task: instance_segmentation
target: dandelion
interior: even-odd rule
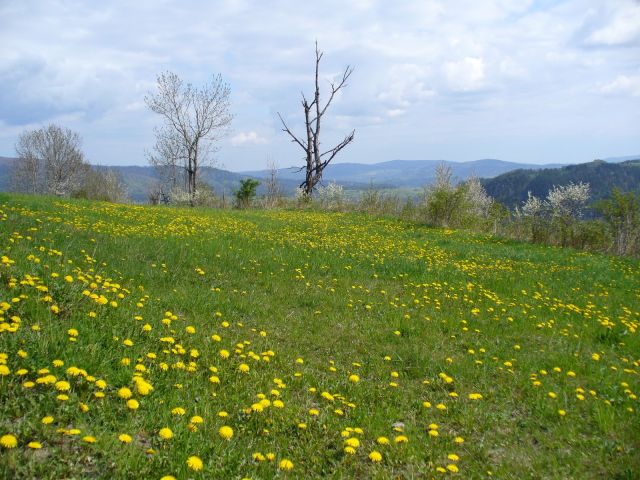
[[[127,444],[131,443],[133,439],[132,438],[130,435],[126,434],[120,434],[118,437],[119,441],[123,443]]]
[[[201,471],[203,468],[203,463],[201,459],[197,456],[190,456],[187,460],[187,465],[191,470],[196,471]]]
[[[17,438],[14,435],[10,434],[6,434],[1,437],[0,438],[0,445],[6,449],[10,449],[15,448],[18,444]]]
[[[382,460],[382,455],[380,452],[376,451],[371,451],[368,457],[371,461],[375,463],[381,462]]]
[[[403,435],[398,435],[400,436],[396,436],[394,440],[396,444],[406,443],[408,442],[408,438],[407,437]]]
[[[34,441],[32,441],[27,444],[28,448],[35,449],[40,449],[42,448],[42,444],[40,442]]]
[[[348,438],[345,442],[346,445],[351,447],[353,448],[357,448],[360,446],[360,442],[357,438],[353,437],[352,438]]]
[[[390,442],[388,438],[383,436],[381,436],[376,439],[377,443],[381,445],[388,445]]]
[[[293,462],[287,459],[282,459],[279,464],[279,469],[283,471],[288,471],[293,470],[294,466]]]
[[[164,440],[168,440],[172,438],[173,438],[174,435],[171,429],[167,427],[166,427],[159,429],[159,437]]]
[[[137,400],[133,399],[129,399],[126,403],[128,408],[132,410],[136,410],[138,409],[140,404],[139,403]]]
[[[118,390],[118,396],[123,399],[128,399],[132,397],[132,392],[129,388],[125,387],[123,387]]]
[[[228,426],[221,426],[218,432],[221,438],[228,440],[232,438],[234,434],[234,432],[232,428]]]

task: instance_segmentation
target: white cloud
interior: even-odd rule
[[[629,95],[635,97],[640,97],[640,75],[633,76],[619,75],[612,81],[602,86],[600,90],[602,93],[609,94],[614,94]]]
[[[603,45],[610,46],[627,44],[635,40],[640,39],[640,3],[632,2],[620,2],[623,6],[610,14],[608,21],[590,34],[587,39],[587,43],[594,45]]]
[[[390,117],[397,117],[403,115],[406,111],[407,110],[403,109],[397,108],[399,109],[391,109],[387,111],[387,115]]]
[[[198,85],[219,71],[231,86],[234,136],[225,142],[218,156],[228,164],[256,162],[261,150],[288,163],[300,154],[280,130],[276,112],[281,112],[294,128],[301,128],[300,91],[310,94],[313,83],[313,46],[316,38],[325,54],[321,66],[322,79],[335,77],[348,64],[356,66],[353,77],[328,111],[322,137],[329,144],[354,127],[360,140],[340,155],[344,161],[383,160],[397,155],[460,158],[463,145],[479,145],[459,133],[481,132],[488,146],[494,137],[501,147],[502,131],[516,129],[557,153],[588,146],[583,140],[558,147],[559,130],[583,139],[585,132],[615,130],[605,116],[587,116],[585,106],[616,114],[624,128],[631,130],[638,120],[638,41],[640,37],[640,4],[631,0],[574,0],[552,1],[513,0],[410,0],[393,3],[376,0],[301,2],[286,0],[259,3],[246,1],[164,0],[160,9],[154,1],[105,0],[98,6],[70,0],[57,0],[55,9],[39,1],[0,2],[0,120],[0,155],[10,154],[20,129],[63,119],[84,137],[86,149],[93,159],[107,165],[115,155],[104,145],[118,145],[118,162],[140,162],[153,139],[152,126],[160,121],[142,103],[145,93],[155,88],[155,75],[167,69]],[[523,138],[505,157],[533,161],[546,159],[519,157]],[[592,137],[618,145],[619,134],[608,137],[600,134]],[[436,131],[442,151],[432,150],[436,136],[423,133]],[[488,147],[477,155],[499,155]],[[561,161],[562,152],[546,161]],[[340,10],[339,18],[325,13]]]
[[[267,139],[261,136],[255,131],[249,131],[245,132],[241,132],[232,137],[230,141],[233,146],[258,145],[267,143]]]
[[[428,69],[418,64],[408,63],[405,64],[393,65],[383,77],[387,86],[376,96],[379,100],[392,107],[390,111],[404,110],[425,100],[435,95],[435,91],[427,86],[426,82],[429,78]]]
[[[464,59],[453,62],[447,62],[444,67],[444,70],[448,86],[454,91],[469,92],[475,91],[484,87],[485,83],[485,64],[482,58],[466,57]]]

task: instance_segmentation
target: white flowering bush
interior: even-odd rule
[[[552,216],[556,217],[571,218],[579,218],[583,215],[584,208],[590,196],[590,184],[581,182],[575,184],[572,182],[563,186],[554,186],[548,193],[546,202]]]
[[[320,187],[316,190],[320,204],[323,208],[334,209],[340,208],[344,204],[345,196],[343,187],[335,182],[331,182],[325,187]]]

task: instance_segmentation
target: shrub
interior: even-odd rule
[[[236,200],[236,206],[239,208],[248,208],[251,204],[252,200],[255,198],[258,185],[260,185],[260,181],[250,178],[240,180],[240,188],[236,191],[234,193]]]

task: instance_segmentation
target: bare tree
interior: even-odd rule
[[[160,178],[159,186],[161,190],[168,192],[175,190],[179,185],[187,191],[187,174],[188,160],[183,154],[179,134],[165,127],[153,129],[156,135],[156,142],[151,152],[147,152],[147,157],[150,164],[154,167]]]
[[[211,155],[215,149],[215,142],[227,132],[233,116],[229,113],[230,103],[230,89],[220,75],[214,76],[209,83],[200,88],[184,83],[175,73],[166,72],[159,75],[157,79],[158,92],[145,96],[146,105],[154,112],[162,116],[164,123],[163,127],[156,130],[155,161],[157,165],[181,166],[186,174],[186,190],[193,205],[198,184],[198,172],[201,166],[212,162]]]
[[[265,182],[266,194],[266,207],[271,208],[276,207],[282,196],[282,189],[278,181],[278,167],[276,161],[272,159],[268,159],[267,165],[269,173],[269,175]]]
[[[311,195],[315,186],[321,181],[323,171],[326,167],[340,151],[353,141],[355,134],[355,129],[335,146],[321,153],[320,135],[321,131],[321,121],[323,117],[338,91],[347,86],[347,81],[354,70],[350,66],[346,67],[339,82],[330,82],[329,99],[321,106],[319,78],[319,65],[323,55],[319,50],[316,41],[315,56],[315,89],[313,100],[309,102],[302,92],[302,104],[304,111],[306,137],[301,139],[294,134],[287,125],[279,112],[278,114],[283,126],[283,130],[291,137],[293,142],[299,145],[305,153],[306,165],[301,169],[306,169],[305,180],[299,185],[305,196]]]
[[[13,183],[15,189],[27,191],[33,193],[46,193],[61,196],[69,195],[80,185],[85,164],[83,154],[81,150],[81,139],[78,133],[51,123],[49,126],[37,130],[22,132],[15,147],[18,159],[13,172]]]

